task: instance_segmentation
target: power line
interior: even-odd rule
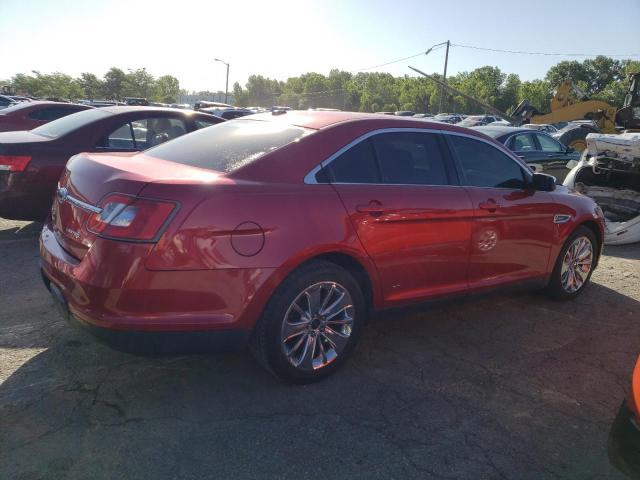
[[[413,55],[388,62],[364,68],[353,70],[355,72],[360,72],[377,68],[397,63],[417,57],[425,54],[427,51],[422,51]],[[433,48],[432,51],[445,47],[444,45]]]
[[[450,46],[479,50],[503,53],[517,54],[532,55],[555,56],[582,57],[592,57],[602,55],[610,57],[636,57],[640,56],[640,53],[628,54],[610,54],[606,55],[602,54],[570,53],[548,52],[541,52],[519,51],[499,49],[452,43]]]

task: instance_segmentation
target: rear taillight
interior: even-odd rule
[[[157,239],[170,216],[177,207],[176,203],[147,199],[143,199],[121,194],[110,194],[99,204],[103,211],[94,214],[88,219],[87,230],[100,236],[127,240],[144,241],[153,241]]]
[[[25,170],[27,166],[31,159],[30,156],[1,155],[0,155],[0,171],[21,172]]]

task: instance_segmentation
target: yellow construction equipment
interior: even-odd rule
[[[564,81],[557,89],[551,103],[551,112],[547,114],[542,114],[525,100],[518,105],[512,114],[513,117],[518,117],[522,123],[547,124],[585,120],[590,120],[592,124],[578,125],[564,132],[558,139],[562,143],[578,151],[583,151],[586,147],[586,134],[591,133],[603,133],[616,134],[623,130],[630,131],[640,130],[640,93],[637,88],[640,80],[640,73],[635,73],[630,75],[629,89],[622,107],[618,109],[604,101],[592,100],[569,79]]]
[[[551,113],[543,114],[530,104],[527,100],[523,100],[510,115],[504,113],[492,106],[458,90],[416,68],[410,66],[409,68],[440,85],[449,92],[463,97],[478,104],[487,111],[494,113],[515,125],[520,125],[528,123],[539,124],[552,124],[563,122],[589,121],[566,129],[557,139],[565,145],[581,152],[586,149],[586,134],[591,133],[620,133],[624,131],[640,131],[640,72],[631,74],[629,78],[629,88],[622,107],[618,109],[603,101],[591,100],[570,80],[564,81],[557,89],[551,103]]]

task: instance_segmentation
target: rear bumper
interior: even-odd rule
[[[169,354],[198,353],[224,352],[240,350],[247,346],[251,330],[203,331],[149,331],[119,330],[97,327],[93,324],[82,320],[70,312],[64,297],[56,286],[52,284],[43,272],[43,278],[45,285],[50,292],[61,316],[70,324],[75,327],[88,332],[101,342],[116,350],[132,353],[152,355]]]
[[[40,253],[43,278],[47,286],[68,313],[68,317],[114,347],[128,351],[179,352],[210,350],[226,350],[240,347],[245,343],[270,293],[266,285],[274,269],[230,269],[191,271],[149,271],[144,266],[144,261],[153,245],[119,242],[97,239],[81,260],[72,257],[60,246],[51,230],[45,225],[40,237]]]
[[[632,478],[640,478],[640,426],[629,408],[623,403],[613,424],[610,432],[609,439],[608,452],[610,461],[620,470]]]

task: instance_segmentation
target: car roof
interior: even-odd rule
[[[320,130],[341,123],[361,121],[365,120],[378,124],[376,128],[427,128],[431,127],[438,130],[449,129],[453,130],[452,126],[448,124],[405,116],[385,115],[386,114],[337,111],[289,110],[289,111],[258,113],[243,118],[242,120],[280,122],[311,129]]]
[[[100,110],[114,114],[118,114],[139,111],[167,112],[176,112],[181,113],[185,115],[199,113],[194,111],[182,109],[167,107],[145,106],[120,106],[116,105],[114,106],[109,106],[101,107]]]

